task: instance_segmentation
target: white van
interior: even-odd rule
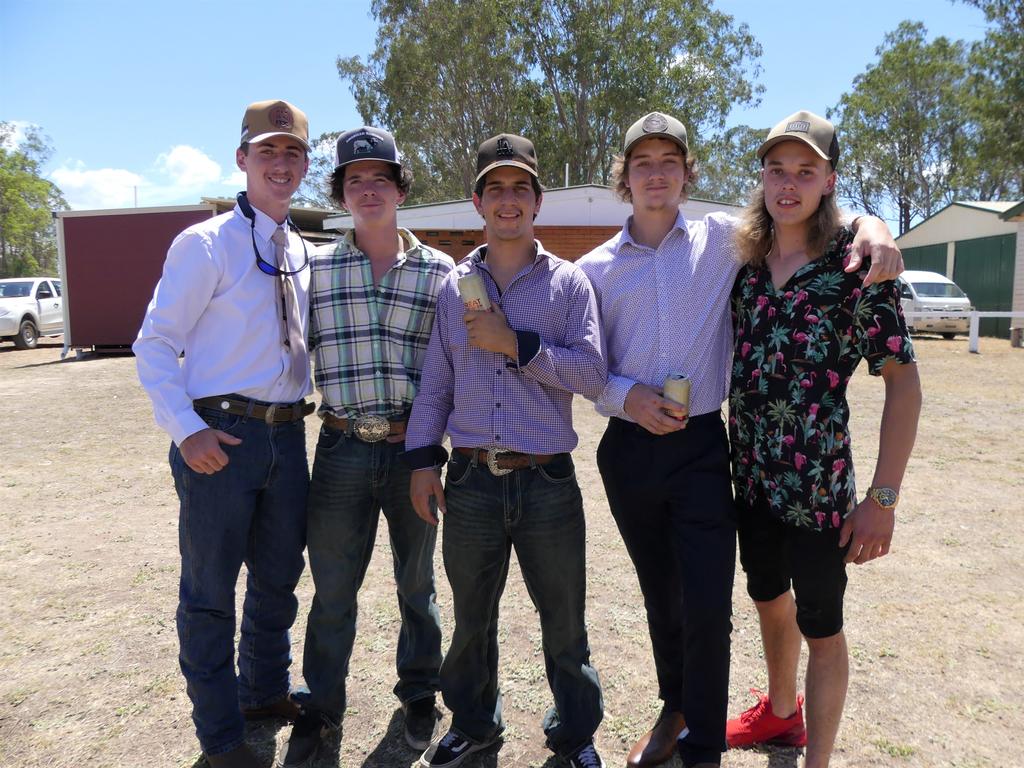
[[[951,280],[939,273],[928,271],[907,270],[899,277],[903,312],[925,312],[934,313],[935,317],[915,317],[906,319],[908,328],[911,332],[923,332],[940,333],[944,338],[951,339],[958,333],[965,334],[969,332],[969,317],[944,314],[952,311],[959,312],[967,312],[975,310],[967,295]]]

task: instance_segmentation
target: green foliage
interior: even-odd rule
[[[733,104],[757,104],[762,87],[754,83],[760,49],[747,27],[698,0],[480,0],[471,4],[454,0],[374,0],[373,11],[379,23],[375,51],[364,61],[357,57],[338,59],[339,76],[348,82],[363,120],[392,129],[416,176],[412,202],[462,198],[470,194],[475,173],[475,149],[482,140],[503,130],[528,135],[538,148],[543,183],[561,187],[567,163],[570,184],[606,182],[613,154],[630,122],[655,108],[673,113],[688,126],[695,147],[721,129]]]
[[[41,176],[41,168],[53,151],[47,140],[35,126],[28,127],[19,137],[15,125],[0,121],[0,277],[47,274],[55,274],[57,257],[54,225],[51,210],[64,210],[68,207],[59,189]]]
[[[760,164],[756,156],[756,150],[768,135],[768,129],[756,129],[743,124],[728,129],[697,150],[697,157],[704,158],[698,169],[698,178],[693,197],[740,205],[746,205],[758,180]]]
[[[940,37],[929,43],[923,23],[907,21],[885,36],[883,44],[875,51],[880,59],[855,78],[852,91],[843,95],[837,107],[828,112],[840,131],[841,152],[839,186],[841,196],[853,202],[857,209],[877,215],[888,209],[898,212],[900,234],[910,229],[912,220],[929,216],[957,196],[971,142],[965,127],[963,95],[967,80],[967,55],[964,43]]]
[[[968,112],[977,127],[975,149],[964,171],[978,188],[980,199],[1017,199],[1024,195],[1024,31],[1024,5],[1015,0],[963,0],[983,11],[990,26],[983,41],[973,44],[969,57],[971,72],[966,98]]]

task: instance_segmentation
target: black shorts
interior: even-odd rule
[[[739,551],[741,564],[747,576],[747,590],[750,597],[757,602],[771,601],[793,588],[797,607],[797,623],[802,634],[809,638],[824,638],[837,634],[843,628],[843,600],[847,582],[845,556],[849,547],[839,548],[840,529],[811,530],[799,528],[785,523],[771,512],[766,501],[760,499],[752,508],[743,498],[737,498]]]

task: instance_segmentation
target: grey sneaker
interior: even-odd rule
[[[435,705],[435,696],[427,696],[402,705],[405,716],[404,736],[407,743],[413,750],[422,751],[427,749],[436,737],[441,718],[441,713]]]
[[[432,744],[421,757],[418,764],[422,768],[453,768],[463,762],[469,755],[487,748],[498,741],[497,737],[481,743],[471,741],[454,730],[449,730],[442,738]]]
[[[340,736],[341,728],[340,722],[336,723],[324,713],[313,710],[302,710],[296,719],[289,738],[280,748],[275,764],[275,768],[304,768],[310,764],[324,739],[333,734]]]
[[[577,750],[566,758],[566,763],[569,768],[606,768],[606,765],[596,750],[593,741]]]

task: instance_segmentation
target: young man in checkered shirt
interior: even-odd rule
[[[313,465],[308,508],[308,553],[316,590],[307,625],[302,672],[311,693],[277,762],[286,768],[310,764],[325,737],[338,734],[346,706],[346,677],[356,631],[357,595],[371,557],[381,510],[387,518],[402,625],[396,654],[398,682],[394,690],[405,712],[405,740],[418,751],[430,744],[440,715],[435,706],[441,660],[441,630],[435,598],[433,563],[436,529],[419,518],[409,502],[409,469],[399,458],[405,447],[406,419],[419,386],[422,366],[433,323],[437,291],[454,264],[450,257],[420,243],[410,231],[397,227],[397,207],[404,201],[413,178],[403,165],[390,132],[374,127],[363,127],[341,134],[336,145],[336,168],[331,178],[331,197],[351,214],[355,228],[314,255],[310,291],[310,338],[315,364],[315,384],[323,399],[318,412],[323,420]]]

